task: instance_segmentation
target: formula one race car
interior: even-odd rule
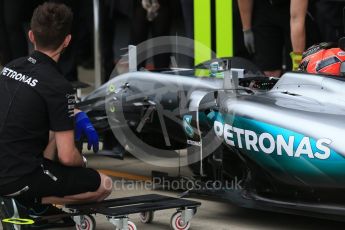
[[[244,207],[291,213],[326,218],[343,219],[345,215],[345,200],[343,195],[345,191],[345,147],[343,139],[345,135],[345,78],[301,73],[286,73],[279,79],[265,77],[251,64],[243,59],[219,59],[204,63],[192,70],[174,69],[156,72],[134,72],[114,77],[106,84],[85,98],[79,105],[92,119],[96,128],[107,136],[112,128],[116,137],[112,136],[114,144],[120,142],[122,146],[132,153],[142,150],[157,157],[164,154],[169,155],[173,150],[186,149],[189,165],[195,177],[205,181],[241,181],[239,188],[202,189],[202,193],[210,194],[230,201]],[[216,64],[218,71],[215,75],[211,73]],[[204,79],[200,76],[214,76]]]

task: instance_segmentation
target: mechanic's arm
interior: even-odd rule
[[[242,27],[243,31],[244,31],[248,30],[252,28],[252,20],[253,2],[255,0],[238,0],[238,4],[241,18],[242,23]]]
[[[69,131],[65,131],[55,132],[55,138],[57,149],[58,156],[59,160],[63,165],[67,166],[76,167],[80,167],[84,166],[84,162],[82,157],[75,145],[74,138],[74,132],[75,131],[71,130]]]
[[[302,60],[302,53],[304,52],[306,44],[305,20],[308,7],[308,0],[291,0],[290,7],[290,21],[291,35],[291,39],[293,51],[290,55],[291,55],[293,67],[293,70],[297,70],[299,65]]]
[[[308,0],[291,0],[290,11],[290,17],[291,35],[291,39],[293,50],[294,52],[301,53],[305,50],[306,41],[305,20],[308,7]]]
[[[252,30],[252,20],[253,8],[254,0],[238,0],[238,4],[242,23],[242,28],[244,37],[244,41],[245,47],[246,47],[248,52],[251,54],[255,53],[254,36],[254,34]]]
[[[56,155],[56,149],[57,151],[55,137],[55,132],[51,131],[49,133],[49,141],[47,146],[45,150],[44,151],[44,158],[48,159],[53,161],[55,159]]]

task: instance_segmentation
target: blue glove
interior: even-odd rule
[[[75,115],[76,123],[75,137],[78,142],[84,134],[87,137],[88,141],[88,150],[90,150],[92,146],[94,153],[98,152],[99,148],[99,137],[95,129],[89,119],[85,112],[80,112]]]

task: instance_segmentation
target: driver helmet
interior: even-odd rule
[[[333,43],[320,43],[322,44],[315,45],[311,47],[306,51],[303,54],[302,60],[300,65],[299,70],[304,72],[318,74],[324,74],[336,76],[340,76],[340,69],[341,63],[345,61],[345,51],[339,48]]]

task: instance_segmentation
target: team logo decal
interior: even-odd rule
[[[19,225],[31,225],[35,223],[36,222],[30,219],[13,218],[6,218],[8,219],[3,219],[2,222],[10,224]]]

